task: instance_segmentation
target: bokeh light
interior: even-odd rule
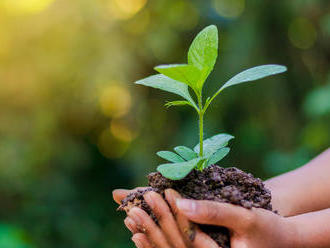
[[[109,117],[120,117],[128,113],[131,107],[132,101],[131,96],[129,92],[124,86],[114,83],[114,85],[112,85],[104,89],[101,93],[100,99],[100,103],[101,109],[104,114]]]
[[[111,134],[111,130],[107,129],[105,129],[100,135],[98,141],[98,147],[101,153],[105,156],[109,158],[119,158],[123,156],[127,150],[130,144],[126,142],[116,138]],[[127,138],[127,137],[123,135],[127,135],[127,133],[125,134],[121,133],[121,137],[123,137]]]
[[[306,115],[311,118],[320,117],[328,115],[330,115],[330,79],[329,77],[328,83],[325,85],[315,89],[308,94],[303,105]]]
[[[216,12],[221,16],[225,18],[236,18],[240,16],[244,11],[245,7],[245,0],[212,0],[212,3]]]
[[[133,140],[136,135],[132,129],[125,121],[118,119],[113,119],[111,122],[110,129],[113,136],[119,140],[129,143]]]
[[[291,43],[296,47],[302,49],[307,49],[311,48],[314,44],[316,40],[317,36],[317,32],[313,24],[308,19],[304,18],[295,18],[291,23],[289,27],[288,33]]]
[[[118,19],[123,20],[131,18],[136,14],[146,5],[147,1],[148,0],[109,0],[108,6],[111,16],[112,17]]]
[[[0,4],[9,14],[33,14],[38,13],[42,11],[48,7],[55,0],[6,0],[2,0]]]
[[[9,225],[5,223],[0,223],[0,247],[7,248],[31,248],[35,247],[33,246],[26,240],[26,236],[24,232],[20,229],[14,226]]]
[[[172,26],[173,28],[178,29],[185,30],[189,30],[193,28],[198,24],[199,16],[198,10],[196,8],[190,1],[184,0],[177,0],[175,1],[171,1],[170,6],[169,4],[168,12],[166,16],[167,19]]]

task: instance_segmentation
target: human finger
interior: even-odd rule
[[[114,199],[116,203],[121,204],[121,201],[129,195],[129,194],[134,192],[138,190],[142,190],[146,188],[143,187],[139,187],[131,190],[123,189],[117,189],[112,192],[113,198]]]
[[[223,226],[231,229],[235,229],[240,228],[244,226],[252,224],[254,220],[254,212],[241,207],[226,203],[221,203],[213,201],[201,201],[182,199],[178,199],[176,203],[178,209],[185,217],[194,222],[199,224],[203,224]]]
[[[182,214],[180,212],[176,205],[176,201],[179,199],[183,199],[179,193],[172,189],[167,189],[165,192],[165,197],[170,206],[178,224],[179,228],[185,239],[186,243],[188,242],[189,246],[187,247],[202,248],[206,247],[211,248],[219,248],[219,246],[206,234],[201,231],[197,226],[197,225],[191,222]]]
[[[137,248],[154,248],[151,244],[146,235],[142,233],[138,233],[133,235],[132,240],[135,244]]]
[[[162,230],[169,243],[171,243],[174,248],[185,248],[186,246],[183,238],[178,226],[168,205],[160,194],[151,191],[144,195],[144,198],[152,211],[155,215]]]
[[[138,229],[136,223],[129,217],[127,217],[124,221],[125,226],[132,232],[132,234],[138,233]]]
[[[146,212],[139,208],[135,207],[133,207],[128,213],[128,215],[137,225],[138,230],[146,235],[149,241],[150,240],[154,245],[154,246],[162,248],[171,248],[165,236],[161,230]]]
[[[172,189],[168,189],[166,190],[165,191],[165,197],[167,201],[171,208],[173,214],[175,218],[178,225],[179,229],[184,237],[185,237],[186,242],[189,242],[194,239],[195,235],[196,235],[195,224],[191,223],[185,216],[180,213],[176,205],[176,200],[178,199],[182,199],[181,195],[179,193]]]

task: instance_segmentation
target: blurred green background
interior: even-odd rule
[[[167,109],[163,107],[166,100],[178,99],[169,94],[135,85],[134,81],[154,73],[152,67],[157,64],[186,62],[187,50],[194,36],[206,25],[216,24],[220,30],[220,54],[215,71],[207,82],[205,93],[213,92],[227,79],[244,69],[261,64],[274,63],[287,65],[289,72],[262,81],[228,89],[218,98],[206,117],[206,137],[224,131],[237,137],[231,144],[232,151],[222,166],[236,166],[263,178],[273,176],[298,167],[328,147],[330,142],[330,4],[328,0],[265,0],[213,0],[209,1],[165,0],[0,0],[0,248],[122,248],[133,247],[129,233],[122,224],[123,214],[116,212],[116,205],[111,198],[111,190],[120,187],[128,188],[146,184],[145,174],[154,170],[160,160],[154,152],[181,144],[191,146],[198,142],[196,115],[186,107]]]

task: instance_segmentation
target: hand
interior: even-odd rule
[[[132,239],[138,248],[186,248],[190,247],[199,248],[218,248],[217,244],[207,235],[199,230],[197,226],[188,221],[186,217],[179,213],[176,207],[176,200],[181,198],[179,194],[173,190],[169,189],[165,191],[166,200],[171,207],[172,211],[161,195],[154,192],[148,192],[144,197],[146,201],[159,221],[159,226],[155,224],[148,214],[139,208],[132,208],[124,222],[128,229],[134,234]],[[114,198],[118,203],[132,191],[122,190],[117,190],[113,192]]]
[[[131,209],[125,222],[126,226],[131,230],[134,235],[132,239],[138,248],[183,248],[190,247],[199,248],[210,247],[218,248],[214,241],[198,229],[192,225],[191,221],[195,223],[212,225],[225,226],[231,231],[231,248],[249,248],[296,247],[293,242],[296,238],[296,233],[294,224],[286,218],[284,218],[269,211],[261,209],[253,209],[249,210],[235,205],[215,202],[211,201],[198,201],[182,199],[178,193],[170,189],[165,191],[166,199],[175,215],[173,216],[168,206],[161,196],[154,192],[150,192],[145,195],[145,199],[153,211],[159,221],[159,227],[155,224],[147,213],[138,208]],[[196,235],[193,241],[188,237],[192,234],[192,227],[196,230]]]
[[[202,201],[186,200],[182,199],[182,200],[177,201],[177,208],[181,214],[194,223],[221,226],[227,227],[230,231],[231,235],[231,248],[276,248],[297,247],[294,241],[297,240],[297,234],[295,224],[289,218],[285,218],[266,210],[254,208],[249,210],[242,207],[224,203],[219,203],[212,201]]]

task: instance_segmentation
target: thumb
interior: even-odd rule
[[[241,207],[226,203],[221,203],[213,201],[202,201],[182,199],[178,199],[176,202],[177,207],[180,213],[187,217],[190,220],[196,223],[201,224],[213,225],[226,227],[230,229],[235,229],[239,228],[244,227],[251,224],[254,220],[254,213],[251,211],[242,207]]]
[[[113,198],[117,204],[121,204],[121,202],[126,196],[127,198],[128,193],[129,194],[133,192],[131,190],[121,189],[117,189],[112,192]]]
[[[128,196],[130,194],[136,191],[142,190],[140,191],[142,191],[146,189],[146,187],[138,187],[131,190],[123,189],[117,189],[112,191],[112,193],[114,201],[120,205],[122,200]]]

